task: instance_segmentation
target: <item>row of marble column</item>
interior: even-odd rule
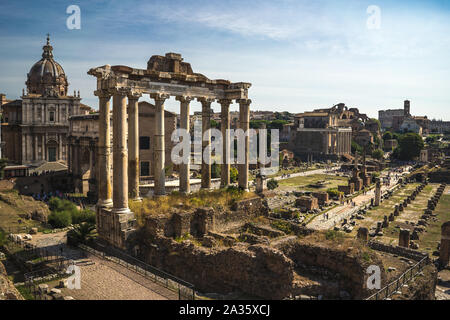
[[[115,213],[128,213],[128,197],[139,201],[139,122],[138,101],[141,96],[140,94],[131,94],[127,91],[117,90],[111,94],[110,92],[96,91],[96,94],[99,98],[99,132],[98,151],[99,173],[99,206],[112,206]],[[166,94],[151,94],[150,96],[155,102],[155,108],[154,127],[155,127],[153,160],[154,164],[154,196],[165,195],[165,152],[164,103],[170,96]],[[229,107],[233,100],[217,100],[221,105],[221,130],[224,141],[223,145],[224,157],[229,158],[229,133],[230,126]],[[190,127],[189,119],[190,103],[194,98],[186,96],[177,96],[176,100],[180,102],[180,128],[189,131]],[[216,99],[204,98],[196,98],[202,105],[202,135],[205,139],[205,133],[211,128],[211,104]],[[245,141],[245,163],[238,165],[239,177],[239,186],[244,189],[248,189],[249,140],[247,135]],[[239,99],[240,111],[240,127],[245,131],[249,130],[250,99]],[[179,188],[182,193],[190,193],[190,164],[180,164],[180,173]],[[202,157],[201,176],[201,189],[211,189],[211,164]],[[110,107],[109,102],[112,94],[113,98],[113,180],[111,189],[110,168],[110,150],[111,146],[110,135]],[[221,173],[221,186],[224,187],[230,184],[230,165],[227,161],[223,161]],[[202,141],[202,155],[204,150],[210,143],[211,138]],[[128,123],[127,120],[127,96],[128,98]]]
[[[328,133],[324,136],[327,142],[325,146],[325,149],[330,151],[325,153],[329,153],[336,154],[340,155],[346,153],[350,153],[351,145],[351,132],[338,132],[334,133]],[[330,141],[331,146],[329,149],[328,145],[328,142]]]

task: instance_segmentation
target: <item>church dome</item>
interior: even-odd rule
[[[26,82],[28,94],[39,94],[43,96],[66,96],[67,94],[68,84],[66,76],[63,69],[60,64],[53,59],[53,54],[52,52],[53,48],[50,44],[49,36],[47,36],[47,42],[43,49],[42,59],[34,64],[27,75],[27,80]]]

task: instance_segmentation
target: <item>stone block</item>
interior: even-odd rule
[[[57,294],[61,294],[61,290],[56,288],[52,288],[50,291],[51,296],[52,295]]]
[[[46,284],[39,284],[38,287],[39,292],[45,294],[49,292],[49,286]]]
[[[399,246],[409,248],[410,238],[410,230],[408,229],[400,229],[399,238]]]

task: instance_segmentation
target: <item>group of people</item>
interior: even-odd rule
[[[54,192],[43,192],[35,194],[32,195],[33,198],[38,201],[42,201],[47,203],[52,197],[57,197],[63,199],[67,199],[66,195],[61,192],[58,190]]]

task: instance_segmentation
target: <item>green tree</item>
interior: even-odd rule
[[[57,228],[64,228],[68,226],[72,223],[72,218],[70,212],[66,211],[52,211],[48,217],[48,222],[52,227]]]
[[[234,167],[230,167],[230,181],[231,183],[235,183],[237,181],[238,177],[238,170]]]
[[[373,122],[377,123],[378,127],[378,130],[381,130],[381,123],[378,119],[374,118],[370,118],[370,121]]]
[[[275,129],[282,130],[283,126],[284,125],[289,123],[290,122],[286,120],[282,120],[281,119],[277,120],[274,120],[268,123],[270,124],[267,125],[267,129]]]
[[[389,140],[393,139],[393,135],[390,131],[386,131],[383,135],[383,140]]]
[[[94,229],[95,231],[95,225],[90,223],[84,222],[77,226],[72,230],[68,232],[67,237],[67,241],[69,245],[75,246],[81,243],[86,243],[92,240],[95,236]]]
[[[87,209],[83,210],[77,210],[77,212],[72,214],[72,223],[75,224],[79,224],[85,222],[92,223],[90,224],[95,224],[96,222],[96,217],[95,213],[91,210]]]
[[[216,162],[212,162],[214,163],[211,166],[211,178],[219,178],[221,174],[221,169],[220,164],[219,166]]]
[[[278,181],[273,178],[271,178],[267,183],[267,187],[269,190],[273,190],[277,188],[279,184],[278,185]]]
[[[394,151],[393,156],[394,156],[401,160],[408,161],[412,160],[415,158],[419,157],[420,153],[424,146],[424,143],[422,138],[419,134],[410,132],[405,134],[400,137],[399,142],[399,146]]]
[[[375,149],[372,153],[372,157],[375,159],[379,160],[383,158],[384,154],[383,150],[379,149]]]
[[[210,123],[211,128],[218,128],[220,127],[219,122],[215,121],[216,120],[211,120]]]
[[[351,152],[354,153],[359,152],[357,153],[362,153],[363,151],[363,149],[359,144],[352,140],[351,145]]]

